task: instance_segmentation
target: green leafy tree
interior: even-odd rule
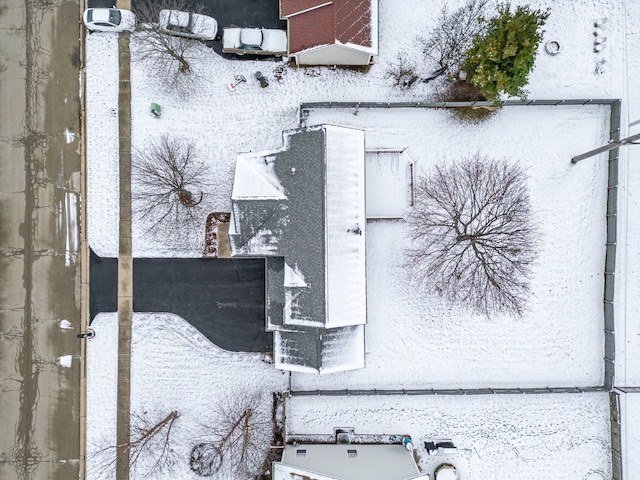
[[[489,99],[498,101],[501,93],[526,98],[526,92],[523,88],[528,84],[528,76],[533,67],[538,47],[543,35],[542,27],[549,15],[549,11],[532,10],[527,6],[520,6],[512,13],[510,3],[498,5],[496,16],[487,20],[482,19],[487,25],[486,33],[475,37],[472,47],[467,52],[465,67],[473,84]]]

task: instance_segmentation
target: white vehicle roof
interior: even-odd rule
[[[204,15],[191,12],[183,12],[175,10],[161,10],[159,16],[160,27],[168,33],[180,36],[203,39],[201,40],[214,40],[217,34],[218,28],[217,21],[211,17]]]

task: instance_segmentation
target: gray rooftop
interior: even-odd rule
[[[362,174],[364,166],[364,137],[361,131],[339,127],[320,126],[285,132],[283,149],[238,155],[232,200],[232,214],[229,236],[233,256],[269,256],[267,267],[267,329],[280,332],[279,340],[280,350],[275,349],[277,364],[282,368],[307,371],[332,371],[364,367],[363,328],[366,318],[364,295],[352,295],[346,303],[337,292],[331,310],[335,322],[330,325],[328,278],[333,279],[333,292],[342,291],[342,276],[346,283],[356,285],[356,294],[364,290],[364,235],[346,233],[354,218],[361,221],[364,230],[364,191]],[[342,191],[351,192],[351,198],[360,191],[362,200],[357,196],[356,207],[334,208],[342,199]],[[340,245],[355,252],[359,269],[342,263]],[[333,204],[327,201],[327,171],[332,172],[333,178],[339,177],[339,185],[332,185]],[[354,164],[356,174],[349,178],[340,174]],[[327,127],[333,132],[334,145],[328,147]],[[330,247],[336,251],[332,265],[327,252]],[[341,233],[337,235],[327,232],[327,224]],[[328,149],[334,163],[328,168]],[[326,205],[333,205],[329,219]],[[362,219],[357,209],[361,203]],[[341,156],[343,144],[347,144]]]

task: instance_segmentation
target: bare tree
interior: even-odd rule
[[[160,418],[146,412],[139,414],[132,415],[131,422],[130,439],[128,443],[102,448],[92,455],[99,459],[96,463],[96,477],[110,477],[114,474],[117,457],[124,458],[129,458],[129,468],[132,473],[137,472],[141,478],[147,478],[163,472],[171,472],[177,460],[177,455],[174,450],[171,435],[173,427],[180,415],[177,411],[173,411],[164,417]]]
[[[484,30],[484,24],[480,21],[486,6],[490,0],[468,0],[466,4],[450,13],[446,4],[442,9],[439,17],[437,26],[427,38],[419,39],[423,45],[423,51],[429,61],[433,64],[433,68],[444,68],[453,73],[457,73],[461,68],[465,60],[467,50],[471,47],[474,37],[481,34]]]
[[[416,72],[416,67],[414,63],[408,59],[404,52],[399,52],[395,61],[388,64],[384,76],[385,79],[391,79],[393,87],[397,87],[403,90],[410,88],[419,78]]]
[[[139,217],[147,217],[150,225],[147,230],[150,234],[161,229],[163,233],[173,233],[198,222],[204,214],[198,207],[203,198],[203,192],[207,184],[208,169],[197,157],[194,143],[164,135],[148,144],[144,148],[134,151],[133,160],[134,199],[135,203],[134,214]]]
[[[169,35],[162,31],[158,22],[160,11],[165,9],[194,12],[202,14],[204,10],[203,6],[199,4],[195,5],[189,4],[184,0],[145,0],[137,5],[136,13],[140,32],[139,39],[139,46],[133,58],[149,62],[156,75],[163,75],[168,74],[173,83],[177,83],[183,77],[192,72],[191,62],[198,49],[202,47],[202,42],[198,40],[179,36]]]
[[[196,473],[202,476],[212,476],[224,467],[224,471],[242,475],[253,475],[262,466],[269,451],[269,447],[273,434],[273,421],[270,417],[268,409],[261,405],[261,397],[256,395],[237,398],[228,398],[223,401],[214,409],[216,419],[214,425],[210,426],[210,438],[206,441],[199,443],[193,447],[190,459],[190,467]]]
[[[532,221],[526,174],[521,167],[478,155],[447,166],[437,166],[433,174],[419,179],[415,193],[416,203],[407,216],[413,246],[408,251],[407,265],[421,282],[449,300],[462,303],[484,314],[503,311],[521,316],[524,311],[529,288],[530,267],[536,256],[536,231]]]

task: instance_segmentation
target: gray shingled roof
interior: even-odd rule
[[[243,255],[270,254],[294,259],[307,284],[312,286],[297,295],[291,307],[291,321],[313,322],[321,326],[325,321],[325,270],[324,255],[325,251],[324,210],[324,168],[325,156],[324,130],[297,131],[289,136],[288,149],[279,152],[272,158],[274,170],[287,196],[286,200],[233,200],[233,217],[237,234],[230,236],[234,256]],[[269,252],[259,248],[266,242],[274,249]],[[295,229],[286,227],[295,224]]]
[[[340,364],[364,366],[363,347],[353,351],[338,351],[342,344],[352,345],[355,338],[364,342],[363,325],[326,329],[327,315],[327,279],[325,216],[327,138],[325,129],[321,126],[285,133],[285,147],[277,151],[239,155],[232,199],[232,223],[229,234],[233,256],[267,256],[267,329],[280,333],[274,349],[277,364],[283,364],[293,369],[340,370]]]

